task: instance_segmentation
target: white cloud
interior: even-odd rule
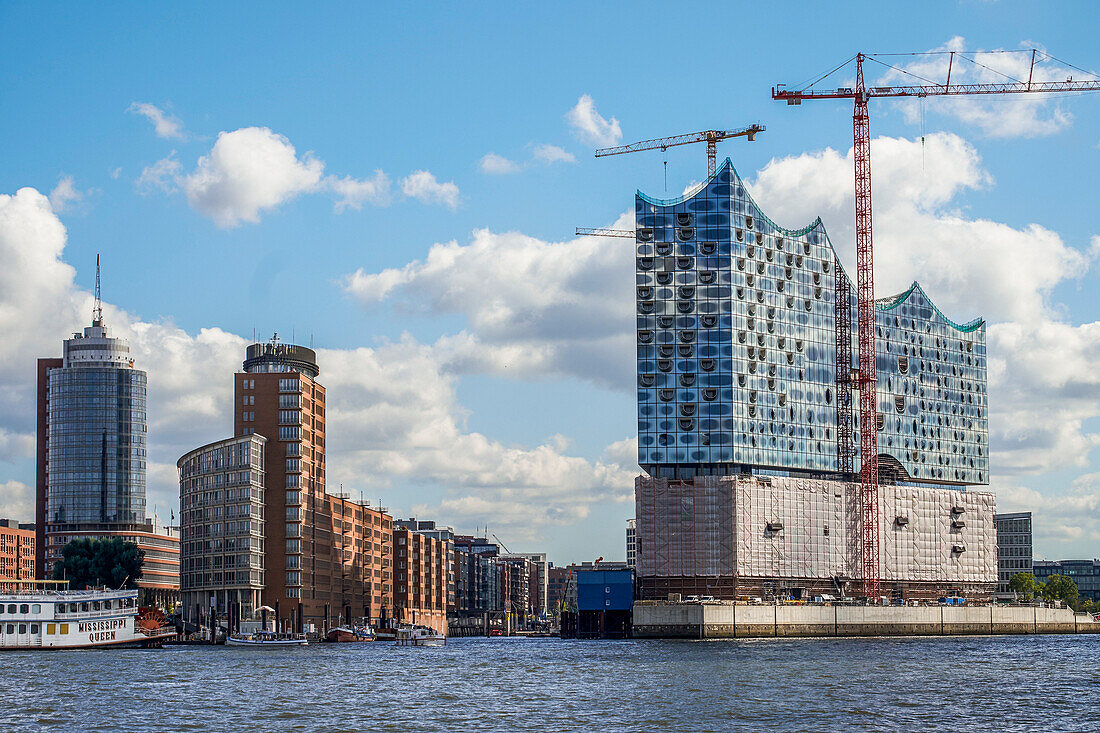
[[[329,396],[329,484],[378,496],[401,485],[400,500],[386,502],[401,514],[418,500],[409,487],[448,486],[442,500],[466,505],[472,500],[523,504],[522,527],[510,525],[505,517],[492,519],[495,526],[529,531],[585,515],[593,502],[626,500],[632,490],[632,466],[622,467],[608,457],[594,461],[568,455],[565,443],[555,436],[534,447],[516,446],[464,428],[467,412],[456,396],[457,374],[447,360],[456,352],[450,345],[424,345],[409,336],[374,348],[319,351],[319,361]],[[35,374],[30,357],[57,355],[64,336],[88,322],[92,296],[73,285],[74,270],[61,259],[67,235],[45,196],[28,187],[11,196],[0,196],[0,296],[0,328],[8,348],[0,352],[0,460],[25,456],[33,445]],[[105,320],[113,335],[128,339],[137,365],[150,373],[148,508],[176,506],[179,492],[174,461],[188,449],[227,436],[232,430],[232,375],[241,365],[246,339],[217,329],[204,329],[193,336],[167,321],[145,322],[106,303]],[[23,483],[0,484],[0,513],[24,516]],[[485,519],[471,509],[461,516]],[[442,513],[435,518],[447,523],[452,518]]]
[[[178,189],[179,180],[182,167],[180,163],[175,157],[176,153],[172,151],[168,156],[148,166],[144,167],[139,177],[135,182],[135,186],[140,193],[147,194],[156,188],[170,194]]]
[[[50,193],[49,200],[52,208],[55,213],[61,213],[69,209],[71,204],[78,204],[84,199],[85,193],[78,190],[74,184],[74,178],[71,176],[63,176],[55,187]]]
[[[0,481],[0,518],[13,519],[20,522],[35,522],[35,491],[33,487],[16,480]]]
[[[509,174],[519,172],[522,168],[519,164],[503,156],[497,154],[493,152],[489,152],[479,160],[479,166],[482,172],[491,175],[498,175]]]
[[[196,170],[181,179],[182,187],[191,206],[214,221],[220,228],[232,228],[243,222],[258,223],[260,212],[271,210],[303,193],[315,190],[320,182],[324,164],[309,153],[299,158],[294,147],[287,138],[264,127],[249,127],[220,133],[210,153],[199,158]]]
[[[573,154],[566,151],[561,147],[549,144],[538,144],[533,146],[533,157],[539,161],[548,164],[552,164],[558,162],[566,162],[571,163],[575,162],[575,158]]]
[[[144,116],[152,122],[157,136],[162,138],[173,139],[185,139],[182,121],[176,117],[168,114],[154,105],[149,103],[133,102],[126,111]]]
[[[1081,555],[1081,547],[1092,548],[1100,538],[1100,473],[1091,473],[1080,476],[1073,480],[1069,488],[1061,491],[1044,488],[1040,490],[1012,484],[996,485],[992,487],[997,495],[997,512],[1031,511],[1033,515],[1033,529],[1036,547],[1035,559],[1056,560]]]
[[[112,179],[118,179],[122,172],[122,167],[117,167],[109,172]]]
[[[949,204],[963,191],[988,187],[993,184],[975,148],[955,134],[939,133],[927,136],[925,141],[880,137],[871,142],[874,177],[876,295],[882,296],[903,290],[916,278],[939,307],[958,322],[980,315],[991,321],[1028,321],[1050,315],[1047,295],[1058,282],[1080,275],[1087,263],[1082,253],[1066,245],[1057,233],[1033,223],[1017,229],[995,221],[969,218]],[[828,150],[771,160],[759,173],[749,189],[764,211],[783,226],[798,227],[820,215],[849,270],[854,273],[853,192],[853,160],[850,148],[845,155]]]
[[[459,201],[459,188],[452,182],[440,183],[433,174],[425,170],[417,170],[402,179],[401,184],[402,193],[406,196],[415,198],[425,203],[436,203],[444,205],[453,210],[457,208]]]
[[[376,169],[373,177],[361,180],[350,177],[339,178],[332,176],[326,177],[325,182],[328,188],[337,193],[341,197],[334,205],[335,212],[341,212],[349,208],[360,210],[364,202],[380,206],[388,204],[390,200],[390,179],[382,170]]]
[[[441,340],[437,347],[447,350],[450,362],[463,371],[484,371],[534,379],[567,374],[618,389],[631,389],[633,291],[621,284],[633,281],[633,251],[629,243],[617,238],[579,237],[563,242],[546,242],[515,232],[498,233],[483,229],[474,231],[470,243],[449,242],[432,245],[425,259],[376,273],[356,272],[345,278],[345,289],[365,304],[391,299],[399,309],[415,313],[462,314],[471,330]],[[626,213],[614,224],[618,228],[629,228]]]
[[[606,119],[597,112],[594,101],[590,95],[584,94],[579,99],[577,103],[566,115],[566,120],[573,129],[575,135],[584,142],[592,145],[605,147],[615,145],[623,137],[619,121],[615,118]]]
[[[1034,137],[1055,134],[1072,124],[1072,115],[1063,108],[1062,94],[1013,94],[985,96],[945,96],[929,97],[924,100],[927,111],[942,113],[977,127],[986,135],[993,138]],[[1000,49],[955,55],[953,62],[949,54],[919,56],[916,61],[899,67],[910,73],[888,70],[877,84],[923,84],[928,80],[941,84],[946,81],[950,63],[952,84],[999,83],[1028,80],[1032,53],[1007,53]],[[1032,81],[1063,81],[1075,75],[1073,70],[1047,60],[1040,46]],[[914,124],[920,121],[920,101],[907,100],[900,103],[909,122]],[[968,45],[964,37],[956,36],[943,45],[930,51],[966,51]]]

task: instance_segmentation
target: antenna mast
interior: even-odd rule
[[[97,253],[95,293],[95,301],[93,309],[93,326],[102,326],[101,286],[100,271],[100,257]]]

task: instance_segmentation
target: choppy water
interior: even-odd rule
[[[1100,636],[1033,637],[703,641],[565,641],[553,639],[454,639],[443,649],[399,648],[388,644],[316,645],[293,649],[261,650],[218,647],[173,647],[162,649],[0,653],[3,730],[130,731],[455,731],[466,733],[491,730],[910,731],[1100,731]]]

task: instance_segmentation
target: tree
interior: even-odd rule
[[[1074,606],[1078,600],[1079,592],[1075,583],[1070,577],[1055,574],[1050,576],[1044,585],[1042,593],[1042,597],[1049,601],[1063,601],[1070,606]]]
[[[1020,599],[1025,602],[1029,602],[1033,599],[1037,592],[1037,587],[1035,578],[1032,573],[1016,573],[1009,581],[1008,588],[1019,595]]]
[[[100,586],[111,588],[136,588],[142,573],[144,554],[135,544],[116,537],[93,540],[87,539],[75,539],[66,544],[62,550],[62,560],[54,564],[53,579],[67,579],[72,589],[79,590]]]

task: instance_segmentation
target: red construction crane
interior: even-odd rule
[[[730,138],[739,137],[747,137],[749,141],[754,141],[756,134],[767,129],[761,124],[755,124],[742,129],[730,131],[710,130],[670,137],[641,141],[622,146],[599,149],[595,152],[595,157],[600,157],[655,149],[666,150],[670,147],[706,141],[708,153],[708,175],[713,176],[716,169],[716,142]]]
[[[1012,80],[1008,82],[951,85],[950,78],[956,57],[989,69],[972,58],[968,52],[942,52],[950,55],[945,83],[938,84],[881,61],[873,55],[858,53],[854,58],[856,69],[855,87],[820,90],[810,88],[850,63],[851,58],[800,91],[789,90],[780,85],[772,88],[772,99],[787,101],[788,105],[800,105],[803,100],[832,99],[854,99],[853,127],[854,143],[856,246],[857,259],[860,447],[861,454],[862,572],[866,596],[877,598],[881,593],[877,442],[877,383],[875,345],[869,113],[868,102],[871,97],[915,97],[1023,93],[1076,92],[1100,90],[1100,80],[1078,81],[1069,78],[1064,81],[1033,81],[1037,57],[1058,61],[1044,52],[1032,49],[1028,80],[1024,81],[1002,74]],[[866,88],[862,64],[866,59],[927,82],[908,86],[877,86]]]

